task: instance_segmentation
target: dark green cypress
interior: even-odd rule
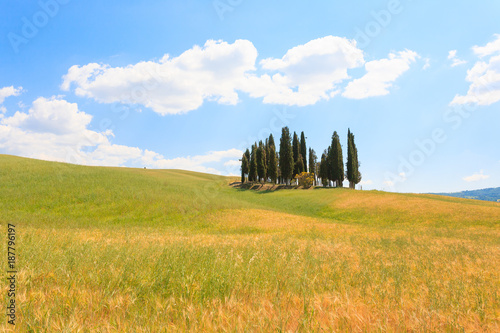
[[[269,155],[268,168],[267,172],[268,176],[275,185],[278,175],[278,171],[277,158],[276,154],[275,147],[274,145],[270,145],[269,148]]]
[[[349,187],[354,189],[356,184],[358,184],[361,180],[361,174],[359,171],[359,166],[357,149],[354,140],[354,134],[348,128],[348,154],[346,166],[347,169],[346,174],[347,178],[349,181]]]
[[[297,171],[296,175],[300,175],[303,171],[304,173],[304,161],[302,155],[303,154],[299,154],[299,157],[297,161],[296,166]]]
[[[328,162],[327,154],[326,149],[325,151],[322,155],[319,169],[319,176],[321,179],[323,186],[325,187],[327,186],[329,181]]]
[[[250,162],[251,158],[249,149],[247,148],[245,152],[246,157],[249,164],[250,164]]]
[[[293,151],[293,163],[294,161],[293,173],[292,177],[294,177],[297,173],[298,175],[298,168],[297,170],[298,165],[297,164],[300,152],[300,143],[297,135],[294,131],[293,140],[293,145],[292,143]]]
[[[306,172],[308,171],[307,164],[307,151],[305,137],[303,130],[301,133],[300,146],[300,154],[301,154],[303,158],[303,162],[304,168],[303,167],[304,172]]]
[[[242,161],[241,170],[242,171],[241,178],[241,182],[244,183],[245,181],[245,175],[249,173],[249,167],[247,158],[245,152],[242,157]]]
[[[316,183],[317,174],[316,165],[317,161],[317,157],[315,152],[314,149],[310,148],[309,149],[309,172],[314,174],[314,178]]]
[[[257,172],[259,179],[259,181],[264,182],[265,182],[266,178],[266,155],[265,148],[261,140],[260,142],[256,152],[257,166]]]
[[[282,178],[284,182],[288,185],[290,184],[290,180],[292,176],[294,163],[294,159],[291,141],[290,133],[288,127],[283,127],[280,141],[279,162],[279,166]]]
[[[252,147],[250,162],[249,169],[249,181],[253,181],[251,182],[257,181],[257,162],[256,155],[257,147],[256,142]]]

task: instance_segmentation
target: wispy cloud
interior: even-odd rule
[[[491,176],[487,175],[484,175],[483,170],[482,170],[478,173],[474,173],[473,175],[465,177],[462,179],[468,182],[474,182],[482,180],[487,179]]]
[[[489,43],[484,46],[475,46],[472,48],[475,54],[482,59],[487,58],[476,62],[473,67],[467,71],[466,81],[470,82],[470,86],[466,95],[456,95],[450,104],[455,105],[467,104],[470,103],[480,105],[490,105],[500,101],[500,35],[497,33],[495,41]]]
[[[408,50],[396,53],[390,53],[388,58],[368,62],[365,66],[367,73],[361,78],[351,81],[347,86],[342,96],[354,99],[360,99],[370,97],[387,95],[395,80],[410,68],[410,64],[416,60],[419,56],[415,51]]]
[[[450,50],[447,58],[452,61],[451,66],[451,67],[455,67],[467,63],[467,61],[459,59],[456,54],[457,54],[457,50]]]

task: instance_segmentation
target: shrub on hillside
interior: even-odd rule
[[[314,183],[314,173],[305,172],[301,172],[301,173],[295,176],[296,181],[297,179],[297,184],[306,188],[311,187]]]

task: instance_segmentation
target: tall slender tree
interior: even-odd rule
[[[348,128],[348,153],[346,167],[346,178],[348,179],[350,188],[354,189],[356,184],[358,184],[361,180],[361,174],[359,171],[359,166],[357,150],[354,140],[354,136],[352,132]]]
[[[331,170],[331,179],[336,182],[336,187],[342,187],[344,178],[344,167],[342,153],[342,149],[339,138],[338,134],[335,130],[332,136],[332,142],[329,159]]]
[[[308,171],[307,164],[307,152],[305,136],[304,132],[302,130],[301,134],[300,143],[300,154],[302,155],[303,159],[304,168],[304,172],[306,172]]]
[[[314,149],[310,148],[309,149],[309,172],[314,174],[314,185],[316,184],[317,174],[316,166],[317,162],[317,157],[315,152]]]
[[[328,158],[326,150],[325,151],[322,155],[319,169],[319,176],[324,187],[326,187],[328,185],[329,181],[329,174],[328,169],[329,171],[328,164]]]
[[[289,128],[287,127],[283,127],[280,141],[279,162],[279,166],[282,178],[284,182],[288,185],[290,184],[290,180],[292,176],[294,164],[294,159]]]
[[[247,160],[250,166],[250,161],[251,157],[250,154],[251,156],[249,149],[247,148],[244,154],[246,155]]]
[[[297,159],[296,168],[297,172],[296,175],[300,175],[303,171],[304,173],[304,161],[302,156],[303,155],[299,153],[299,158]]]
[[[274,146],[276,149],[274,138],[272,134],[273,133],[271,133],[268,139],[268,142],[269,146]]]
[[[298,164],[297,164],[300,152],[300,142],[296,133],[295,131],[293,137],[293,142],[292,146],[293,148],[293,152],[294,164],[293,173],[292,177],[294,177],[297,173],[298,175]]]
[[[250,173],[249,172],[249,164],[245,152],[242,157],[241,174],[241,181],[243,184],[246,180],[246,174]]]
[[[265,182],[266,178],[266,156],[265,147],[261,140],[260,142],[256,152],[257,166],[257,172],[259,179],[260,182]]]
[[[251,182],[257,181],[257,160],[256,155],[257,147],[256,142],[252,147],[250,162],[249,169],[249,178],[248,176],[249,181],[253,181]]]
[[[269,155],[268,168],[267,172],[268,176],[275,185],[278,177],[278,166],[276,153],[274,145],[270,145],[269,148]]]

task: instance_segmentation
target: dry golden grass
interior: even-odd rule
[[[93,168],[0,158],[0,170],[7,170],[0,193],[0,212],[0,229],[14,221],[18,231],[17,332],[97,332],[328,331],[355,331],[419,332],[440,331],[499,332],[500,325],[500,204],[431,196],[343,190],[241,191],[223,184],[224,178],[181,171],[103,168]],[[0,331],[13,331],[3,316]],[[6,284],[0,284],[0,292],[6,295]],[[5,241],[0,244],[5,254]]]

